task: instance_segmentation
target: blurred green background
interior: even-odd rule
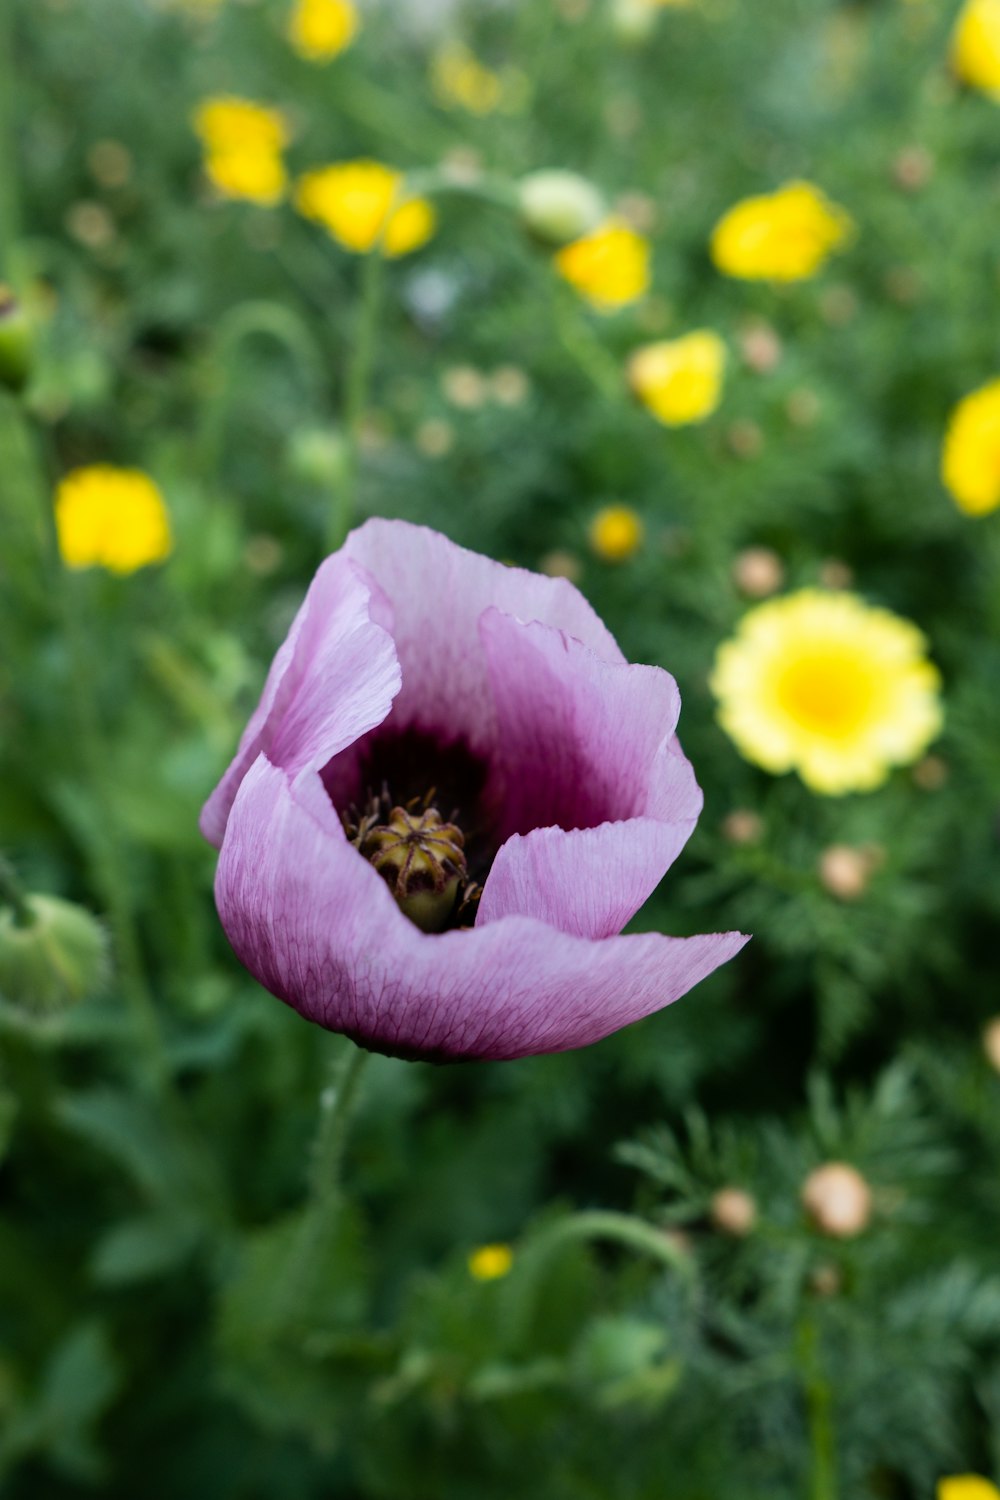
[[[947,50],[958,7],[929,0],[728,0],[631,10],[599,0],[367,7],[353,45],[323,65],[288,45],[286,0],[0,0],[2,275],[37,323],[38,365],[24,401],[0,397],[0,843],[27,890],[65,896],[107,919],[113,976],[78,1005],[42,1012],[18,996],[0,1004],[0,1485],[10,1500],[110,1497],[320,1500],[801,1500],[922,1500],[946,1472],[1000,1476],[1000,1037],[983,1029],[1000,1013],[1000,513],[975,521],[958,511],[939,481],[939,446],[956,400],[1000,373],[1000,109],[950,77]],[[289,171],[363,155],[444,178],[436,236],[418,253],[387,263],[359,452],[358,512],[416,519],[493,556],[573,576],[633,659],[669,668],[684,697],[680,734],[707,798],[697,834],[635,926],[675,933],[743,928],[755,937],[744,953],[677,1006],[582,1053],[445,1069],[376,1058],[363,1079],[335,1203],[308,1191],[319,1095],[344,1046],[260,990],[230,955],[211,901],[215,858],[196,826],[328,538],[351,438],[343,416],[365,265],[284,205],[221,201],[205,181],[192,115],[204,98],[230,93],[282,109],[290,122]],[[870,794],[829,799],[747,765],[717,725],[707,682],[716,648],[761,593],[815,583],[847,585],[920,625],[943,676],[946,730],[930,756]],[[633,306],[603,318],[573,294],[495,188],[545,166],[582,172],[653,244],[653,289]],[[62,578],[47,547],[49,499],[61,473],[94,462],[142,468],[164,493],[176,541],[166,564],[121,579],[98,569]],[[724,279],[707,255],[711,227],[734,201],[799,176],[817,183],[857,221],[857,240],[813,279],[786,288]],[[703,425],[666,430],[629,396],[621,370],[636,345],[711,327],[730,349],[722,404]],[[441,92],[441,47],[459,41],[502,80],[496,106],[481,114]],[[801,1201],[808,1174],[831,1160],[855,1167],[850,1234]],[[642,546],[617,564],[594,553],[588,528],[608,504],[631,506],[644,526]],[[492,1242],[513,1247],[508,1274],[481,1280],[467,1257]]]

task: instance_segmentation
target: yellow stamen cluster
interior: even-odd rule
[[[290,139],[287,123],[281,111],[247,100],[233,97],[216,97],[205,100],[194,114],[194,125],[205,149],[204,165],[206,174],[219,193],[228,198],[247,200],[271,207],[283,197],[287,180],[282,154]]]
[[[64,563],[73,569],[101,566],[116,574],[129,574],[146,565],[164,560],[173,549],[168,513],[162,495],[152,480],[141,471],[97,465],[71,471],[58,486],[55,510],[59,547]]]
[[[828,200],[820,190],[806,181],[790,182],[772,194],[743,198],[721,218],[713,232],[709,249],[717,269],[732,277],[787,282],[807,279],[819,271],[831,253],[845,243],[854,232],[853,222],[845,211]]]
[[[711,681],[721,725],[747,759],[776,774],[794,769],[812,790],[831,795],[874,789],[886,780],[892,767],[914,762],[942,728],[938,670],[925,658],[926,639],[914,625],[849,593],[805,589],[754,608],[745,615],[734,638],[719,647]]]
[[[417,249],[432,236],[436,223],[433,207],[426,199],[406,196],[402,173],[379,162],[368,160],[356,160],[321,167],[302,176],[296,186],[295,205],[303,215],[321,224],[338,243],[354,253],[366,253],[379,248],[385,256],[398,257]]]

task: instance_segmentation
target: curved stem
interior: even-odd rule
[[[329,550],[334,551],[342,544],[354,521],[357,499],[361,431],[369,395],[384,270],[384,258],[380,242],[365,255],[361,277],[361,294],[354,344],[348,366],[345,399],[345,419],[346,457],[342,477],[330,514],[327,541]]]
[[[805,1397],[810,1444],[811,1470],[809,1494],[810,1500],[837,1500],[838,1494],[832,1392],[820,1362],[818,1331],[812,1318],[804,1316],[799,1326],[797,1338],[797,1353]]]
[[[5,263],[12,247],[19,235],[20,219],[17,161],[14,134],[14,112],[16,68],[14,54],[14,22],[15,0],[0,0],[0,263]]]
[[[613,1211],[594,1210],[578,1213],[547,1230],[534,1243],[548,1250],[561,1243],[576,1240],[605,1240],[617,1243],[649,1256],[677,1272],[690,1284],[697,1278],[694,1260],[656,1227],[627,1214]]]

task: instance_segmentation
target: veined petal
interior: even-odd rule
[[[306,765],[318,768],[385,719],[400,688],[400,667],[387,626],[391,624],[391,608],[370,577],[339,553],[322,563],[285,640],[274,658],[260,701],[245,730],[235,758],[203,809],[200,826],[205,837],[218,847],[222,842],[231,806],[243,778],[261,752],[292,775]]]
[[[403,917],[380,877],[348,843],[318,775],[307,767],[293,781],[261,755],[243,780],[234,803],[218,868],[216,894],[220,915],[238,957],[264,985],[316,1023],[346,1033],[365,1046],[397,1055],[436,1059],[511,1058],[584,1046],[671,1003],[741,948],[747,939],[737,932],[678,939],[648,934],[594,941],[564,933],[527,917],[508,917],[474,929],[428,936]]]

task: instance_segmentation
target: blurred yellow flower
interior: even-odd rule
[[[629,360],[627,370],[629,382],[636,395],[660,422],[672,426],[701,422],[715,410],[720,403],[726,360],[726,347],[722,339],[711,330],[696,330],[680,338],[653,343],[636,350]]]
[[[513,1252],[507,1244],[498,1243],[481,1246],[469,1255],[467,1264],[470,1275],[476,1280],[487,1281],[502,1278],[508,1274],[513,1264]]]
[[[968,0],[959,15],[952,37],[951,48],[951,61],[955,74],[964,82],[987,93],[1000,103],[1000,0]]]
[[[851,594],[807,588],[755,607],[744,616],[734,637],[719,647],[710,686],[719,702],[718,720],[744,757],[776,775],[794,769],[812,790],[829,795],[873,789],[886,781],[891,767],[915,761],[942,727],[938,670],[925,658],[926,639],[914,625]]]
[[[961,400],[952,413],[943,448],[941,470],[943,481],[960,509],[970,515],[984,515],[1000,506],[1000,378],[974,391]]]
[[[987,1480],[977,1476],[968,1475],[948,1477],[939,1481],[937,1488],[937,1500],[1000,1500],[1000,1489]]]
[[[288,35],[292,46],[299,55],[310,61],[323,62],[330,60],[349,47],[359,28],[360,21],[357,9],[351,0],[296,0],[289,22]]]
[[[774,193],[742,199],[722,217],[713,230],[710,246],[713,262],[722,273],[744,279],[762,279],[787,282],[805,279],[819,271],[831,252],[843,244],[855,230],[851,217],[809,182],[799,181],[788,183]]]
[[[565,280],[600,311],[612,311],[642,297],[650,285],[650,248],[648,240],[620,220],[610,219],[595,230],[565,246],[555,257],[556,268]]]
[[[226,197],[249,200],[264,205],[272,205],[280,200],[285,190],[287,178],[281,154],[289,139],[287,122],[281,111],[230,95],[206,99],[194,114],[194,127],[205,148],[205,172],[215,187]]]
[[[55,514],[59,547],[64,563],[73,569],[100,566],[120,575],[129,574],[148,564],[163,561],[173,549],[168,513],[161,493],[152,480],[141,471],[98,465],[73,470],[61,480],[56,495]]]
[[[628,560],[640,549],[644,538],[644,529],[641,519],[634,510],[625,506],[609,506],[598,511],[591,521],[588,533],[591,549],[601,560],[615,563]]]
[[[436,226],[435,210],[426,199],[404,197],[404,177],[402,173],[376,161],[358,160],[321,167],[306,174],[297,182],[295,204],[301,213],[318,222],[345,248],[356,253],[366,253],[380,245],[384,254],[393,257],[402,256],[422,246],[432,235]]]
[[[439,101],[448,108],[456,106],[478,115],[488,115],[500,105],[503,95],[503,83],[500,75],[484,65],[462,43],[450,42],[441,47],[432,61],[431,78],[433,89]]]

